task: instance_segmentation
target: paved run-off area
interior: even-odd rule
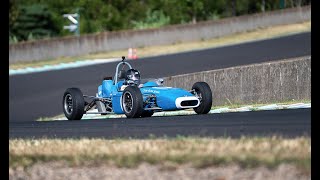
[[[72,121],[47,121],[41,122],[37,121],[17,122],[9,122],[9,139],[20,138],[32,138],[36,139],[47,138],[79,138],[83,137],[94,138],[139,138],[162,137],[192,136],[209,137],[231,137],[238,138],[242,136],[269,136],[278,135],[291,138],[311,135],[311,108],[304,108],[300,109],[289,109],[265,111],[242,112],[224,113],[200,115],[191,115],[169,116],[131,119],[125,118],[115,118]]]

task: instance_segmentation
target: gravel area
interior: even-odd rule
[[[176,166],[174,165],[156,165],[142,164],[135,168],[118,168],[114,166],[107,166],[103,165],[97,166],[90,166],[72,167],[55,162],[52,162],[43,164],[39,163],[27,168],[17,168],[15,169],[9,168],[9,179],[12,180],[44,180],[42,179],[51,180],[63,180],[67,179],[72,180],[113,179],[122,180],[120,179],[131,180],[142,180],[146,179],[161,180],[165,179],[174,180],[186,179],[189,180],[199,179],[204,180],[208,179],[213,180],[245,180],[249,179],[254,180],[264,180],[268,179],[277,180],[283,179],[294,180],[300,180],[311,179],[310,172],[306,173],[302,172],[292,165],[283,164],[274,169],[269,169],[264,167],[260,167],[251,169],[243,169],[236,165],[231,165],[223,167],[211,167],[200,169],[193,168],[189,165]]]

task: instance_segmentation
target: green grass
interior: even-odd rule
[[[292,164],[304,171],[310,171],[311,165],[311,137],[301,137],[292,139],[288,139],[280,137],[243,137],[239,139],[223,138],[211,138],[189,137],[180,136],[175,138],[166,138],[138,139],[122,138],[110,140],[106,139],[42,139],[38,140],[28,139],[13,139],[9,140],[9,167],[13,168],[30,166],[36,163],[45,162],[61,161],[66,163],[70,166],[93,165],[99,165],[104,164],[115,165],[119,167],[135,167],[143,163],[177,166],[184,164],[189,164],[197,168],[203,168],[211,166],[219,166],[224,165],[237,164],[244,168],[251,168],[259,166],[265,166],[270,168],[274,168],[283,163]]]
[[[292,99],[294,100],[279,101],[275,101],[267,103],[257,103],[247,104],[235,103],[223,105],[216,106],[212,106],[212,110],[214,109],[225,108],[227,107],[231,109],[236,108],[238,108],[246,106],[252,106],[252,110],[254,110],[258,107],[272,104],[283,105],[288,105],[298,103],[311,103],[311,101],[310,99],[306,99],[298,100]]]

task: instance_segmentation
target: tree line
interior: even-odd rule
[[[51,1],[45,0],[9,0],[9,42],[14,43],[22,41],[64,36],[73,34],[63,28],[64,25],[69,25],[70,21],[63,17],[63,14],[67,14],[79,12],[80,16],[80,34],[97,33],[107,31],[114,31],[132,29],[137,29],[154,28],[168,25],[177,24],[196,23],[200,21],[211,20],[216,20],[222,18],[262,12],[307,5],[311,4],[311,0],[55,0]]]

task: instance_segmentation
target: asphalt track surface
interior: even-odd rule
[[[259,63],[281,59],[307,55],[311,54],[311,32],[278,38],[235,45],[217,48],[201,50],[183,53],[146,58],[130,61],[133,67],[140,70],[142,78],[156,78],[215,69],[255,63]],[[14,122],[33,121],[40,117],[48,117],[62,114],[62,97],[65,90],[70,87],[79,87],[86,95],[95,95],[98,85],[102,83],[102,78],[106,76],[113,76],[117,62],[101,64],[77,68],[21,75],[9,76],[9,96],[10,100],[9,107],[9,122]]]
[[[130,119],[125,118],[90,120],[71,121],[23,122],[14,122],[10,123],[9,134],[9,138],[79,138],[83,137],[92,138],[140,138],[161,137],[191,136],[222,137],[228,137],[237,138],[243,136],[271,136],[275,135],[290,138],[301,136],[311,136],[311,108],[304,109],[265,111],[259,111],[235,113],[210,114],[204,115],[175,116],[157,117]]]

